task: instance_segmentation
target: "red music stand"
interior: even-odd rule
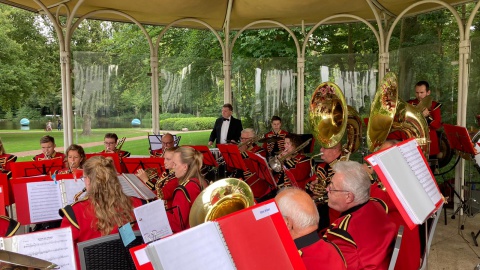
[[[250,160],[257,165],[257,170],[256,172],[259,178],[264,179],[275,189],[277,188],[277,184],[269,167],[265,158],[264,158],[259,155],[249,151],[247,151]]]
[[[443,124],[444,130],[451,148],[470,155],[473,156],[476,154],[467,129],[465,127],[452,125],[448,124]]]
[[[55,180],[73,179],[81,179],[83,176],[83,169],[73,169],[75,170],[71,173],[65,174],[58,174],[55,176]]]
[[[156,158],[136,158],[126,157],[128,158],[123,158],[122,160],[126,167],[127,171],[127,173],[136,173],[138,169],[143,169],[143,170],[151,168],[153,168],[157,170],[158,175],[160,175],[165,171],[164,162],[164,158],[154,157]]]
[[[192,146],[187,146],[193,148],[198,151],[202,153],[203,157],[203,165],[208,166],[218,167],[219,165],[217,161],[213,155],[208,147],[204,145],[190,145]]]
[[[120,159],[117,153],[90,153],[86,154],[86,159],[88,159],[94,156],[99,156],[110,157],[112,160],[113,158],[115,169],[116,167],[117,172],[121,173],[122,171],[122,167],[120,161]]]
[[[27,177],[41,175],[46,175],[51,174],[58,170],[63,168],[63,159],[56,158],[56,159],[45,160],[37,161],[17,162],[11,163],[12,178]]]
[[[225,161],[226,166],[230,168],[246,171],[247,169],[237,145],[231,144],[218,144],[217,146],[223,157]]]

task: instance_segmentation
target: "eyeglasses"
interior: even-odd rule
[[[331,192],[351,192],[347,190],[339,190],[331,188],[333,187],[333,185],[331,181],[327,186],[326,188],[329,189],[326,191]]]
[[[239,139],[244,140],[248,140],[253,138],[248,138],[242,137]]]
[[[113,145],[117,142],[104,142],[105,145]]]

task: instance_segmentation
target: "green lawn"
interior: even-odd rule
[[[73,141],[78,144],[93,142],[102,142],[105,133],[110,132],[116,133],[120,138],[125,137],[127,138],[122,148],[123,150],[131,152],[132,155],[148,155],[149,142],[147,138],[148,130],[142,129],[122,128],[124,129],[98,129],[92,130],[92,134],[88,136],[81,135],[81,130],[75,131]],[[1,130],[0,135],[3,142],[5,149],[8,153],[36,150],[40,152],[39,139],[45,135],[52,135],[56,140],[56,145],[59,147],[64,145],[63,140],[63,131],[56,131],[46,132],[42,130],[31,130],[27,131],[9,130]],[[200,132],[178,133],[181,137],[180,145],[207,145],[210,131],[202,131]],[[104,149],[102,144],[101,146],[88,147],[84,149],[88,153],[98,152]],[[19,157],[17,161],[27,161],[31,160],[32,156]],[[145,136],[144,140],[129,140],[128,138],[136,137]]]

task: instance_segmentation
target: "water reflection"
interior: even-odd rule
[[[132,127],[132,118],[112,118],[114,119],[106,118],[100,118],[92,120],[92,128],[128,128]],[[30,126],[21,126],[18,120],[12,121],[6,120],[2,120],[0,123],[0,130],[32,130],[39,129],[44,130],[48,121],[49,120],[30,120]],[[140,125],[134,125],[135,128],[151,128],[151,119],[146,120],[142,120]],[[82,128],[82,123],[77,117],[77,128]],[[57,130],[55,125],[53,130]],[[57,121],[51,121],[55,123]]]

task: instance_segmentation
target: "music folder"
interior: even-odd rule
[[[410,229],[413,229],[417,224],[421,224],[437,210],[443,204],[443,198],[433,175],[424,156],[420,147],[415,139],[411,138],[392,147],[372,154],[366,157],[365,160],[370,163],[377,174],[380,180],[384,185],[390,197],[404,220]]]
[[[11,169],[13,178],[34,176],[51,174],[58,170],[63,168],[63,159],[59,158],[45,160],[37,161],[33,161],[17,162],[11,163]]]
[[[203,157],[203,165],[209,166],[218,167],[219,165],[217,161],[208,147],[204,145],[189,145],[187,146],[193,148],[196,150],[202,153]]]
[[[127,174],[123,173],[118,175],[118,178],[121,185],[124,193],[129,196],[134,197],[148,201],[156,199],[156,194],[152,192],[150,188],[141,180],[134,174]]]
[[[12,182],[13,191],[15,198],[17,213],[17,220],[22,224],[29,224],[38,223],[56,220],[60,220],[59,210],[69,204],[73,203],[75,195],[82,191],[85,187],[83,180],[72,175],[62,175],[62,180],[53,181],[50,176],[43,176],[20,178],[14,178]]]
[[[122,160],[125,165],[128,172],[133,174],[137,172],[138,169],[143,169],[143,170],[147,169],[152,168],[156,169],[158,175],[160,175],[165,171],[164,164],[164,158],[158,157],[153,158],[137,157],[127,157],[122,159]]]
[[[283,218],[274,200],[270,200],[263,203],[228,215],[211,222],[207,222],[174,235],[149,244],[146,248],[147,256],[155,269],[173,269],[177,270],[200,269],[226,270],[231,269],[249,270],[278,269],[305,269],[305,268]]]
[[[217,146],[219,150],[224,158],[227,167],[235,169],[246,171],[247,169],[237,145],[231,144],[218,144]]]

